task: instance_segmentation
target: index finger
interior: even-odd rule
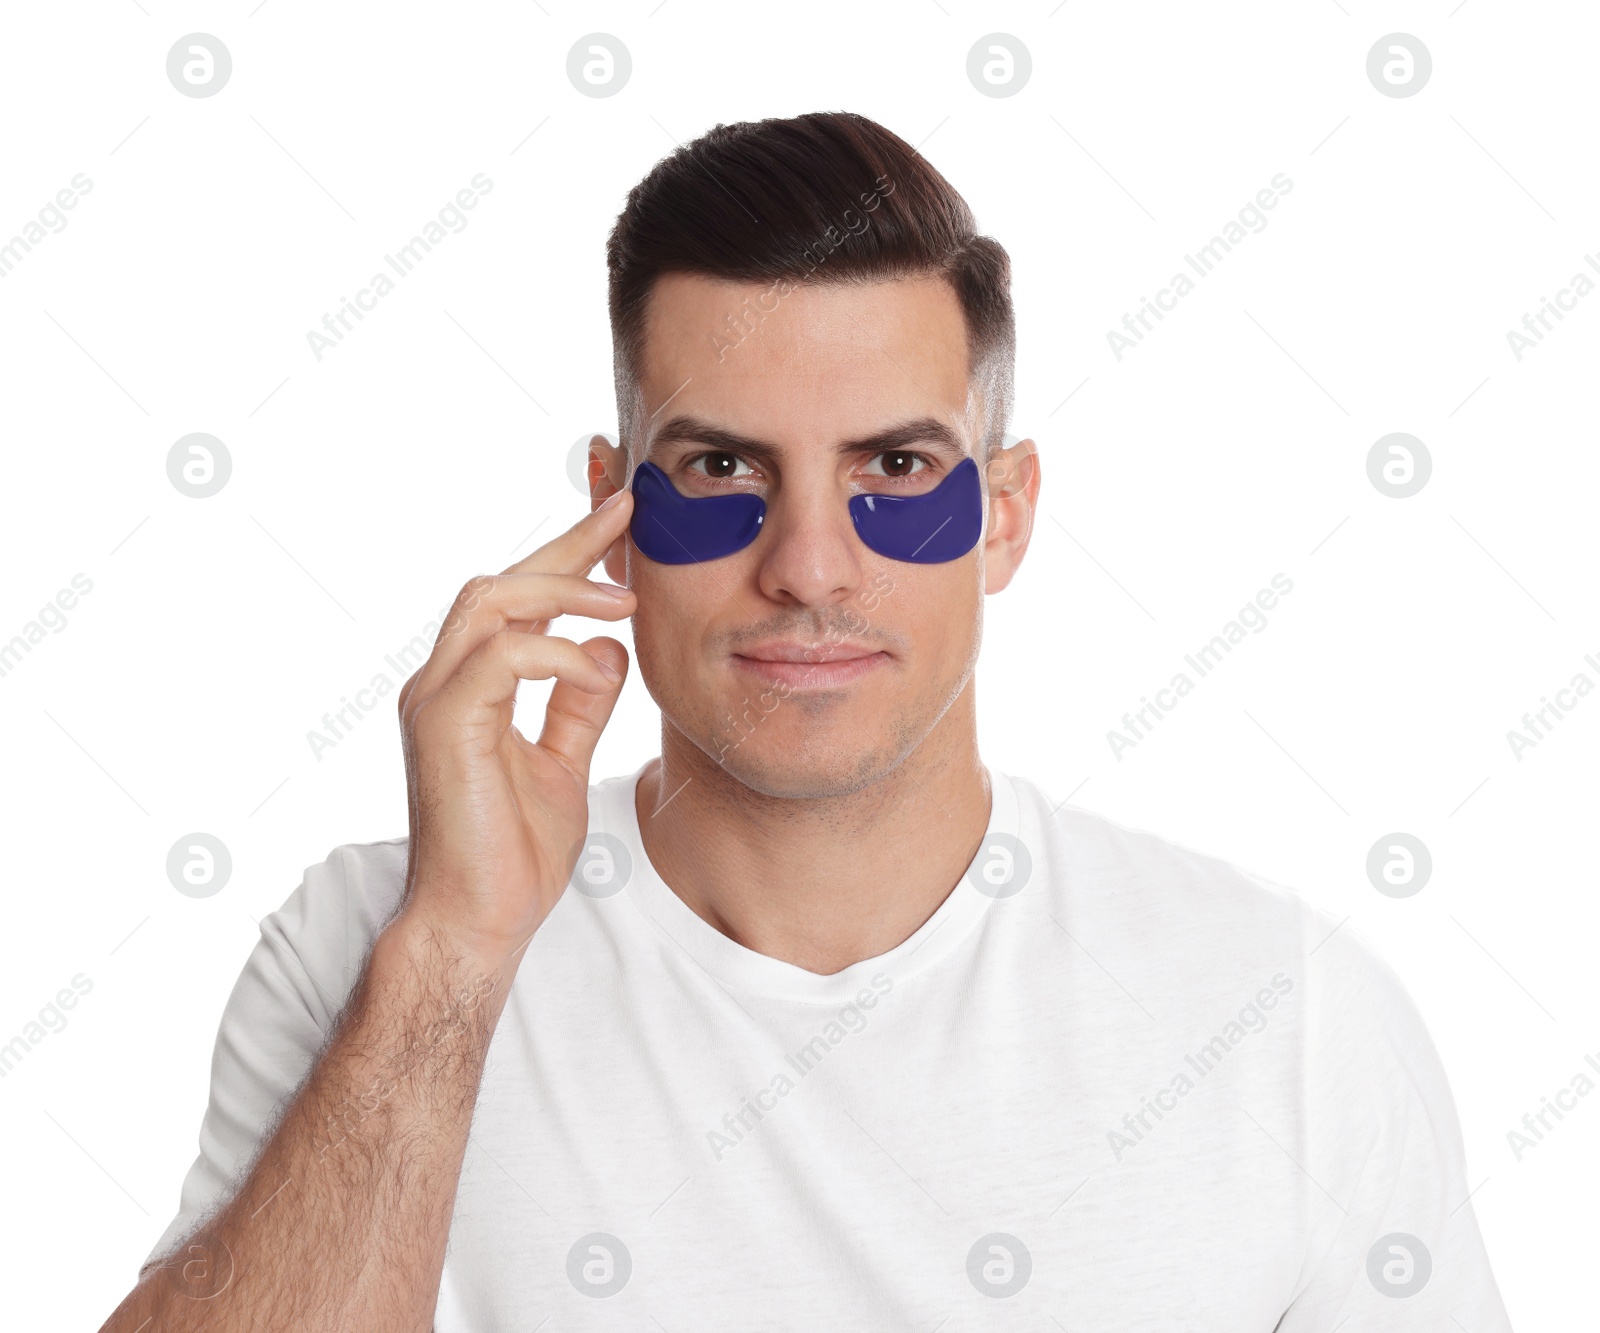
[[[607,549],[626,531],[632,510],[632,493],[626,488],[617,492],[563,533],[504,570],[503,574],[540,573],[555,573],[585,576],[604,555]]]

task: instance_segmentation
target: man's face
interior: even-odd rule
[[[891,560],[866,547],[854,530],[847,502],[855,494],[921,495],[933,489],[965,457],[982,458],[985,402],[969,381],[965,325],[958,299],[944,280],[919,278],[867,285],[799,286],[780,298],[770,285],[675,274],[660,279],[652,293],[641,387],[644,423],[633,445],[634,462],[649,460],[689,498],[752,492],[766,500],[765,520],[755,542],[729,556],[697,564],[659,565],[621,542],[605,558],[608,574],[638,593],[633,628],[639,671],[667,722],[749,788],[771,795],[800,798],[850,794],[883,778],[929,737],[969,686],[981,639],[983,596],[1005,586],[1025,550],[1038,469],[1020,486],[1011,456],[1032,444],[1017,445],[985,475],[986,527],[973,551],[943,564]],[[884,447],[879,436],[910,423],[926,423]],[[607,458],[608,478],[621,485],[623,458]],[[748,329],[741,337],[727,317],[742,316]]]

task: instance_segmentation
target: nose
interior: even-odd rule
[[[810,477],[788,475],[774,492],[768,494],[758,578],[763,593],[773,601],[822,607],[851,599],[865,577],[861,559],[866,549],[856,534],[848,507],[848,495],[830,469],[829,474]]]

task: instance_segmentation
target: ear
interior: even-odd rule
[[[999,593],[1008,586],[1024,558],[1030,539],[1041,479],[1039,458],[1035,442],[1029,438],[995,451],[984,470],[988,502],[988,524],[984,548],[985,594]]]
[[[586,471],[591,497],[591,511],[597,509],[605,500],[622,489],[625,482],[628,458],[627,451],[621,445],[612,445],[605,434],[596,434],[591,439]],[[627,586],[627,540],[625,533],[608,548],[602,564],[612,582],[620,586]]]

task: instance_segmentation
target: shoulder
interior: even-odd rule
[[[1224,858],[1070,804],[1053,801],[1029,779],[1013,777],[1028,837],[1037,843],[1045,871],[1044,897],[1054,915],[1109,967],[1108,955],[1139,977],[1177,1013],[1196,1001],[1212,1005],[1243,1002],[1263,987],[1298,992],[1304,1035],[1334,1057],[1347,1047],[1364,1047],[1368,1060],[1385,1053],[1400,1067],[1432,1052],[1424,1023],[1401,978],[1348,913],[1324,910],[1291,888]]]
[[[1308,939],[1314,947],[1338,925],[1338,919],[1314,906],[1294,890],[1219,856],[1066,802],[1055,802],[1030,779],[1012,776],[1023,813],[1024,837],[1037,842],[1049,879],[1048,889],[1058,905],[1084,917],[1137,935],[1153,947],[1180,947],[1200,954],[1219,947],[1228,953],[1248,941],[1273,949],[1291,948]]]
[[[404,836],[373,842],[340,844],[319,862],[305,867],[301,881],[280,907],[261,920],[261,941],[257,957],[291,984],[320,1027],[326,1030],[338,1015],[355,984],[375,938],[398,909],[403,898],[410,839]]]
[[[301,881],[280,907],[261,921],[261,942],[250,963],[269,977],[274,995],[285,1000],[282,989],[287,983],[322,1030],[327,1030],[342,1009],[361,974],[374,941],[403,903],[410,847],[407,835],[382,840],[341,844],[331,849],[321,861],[305,867]],[[617,821],[630,788],[629,774],[593,781],[588,790],[591,827],[608,828]],[[569,926],[570,909],[559,920],[552,914],[552,932]]]

